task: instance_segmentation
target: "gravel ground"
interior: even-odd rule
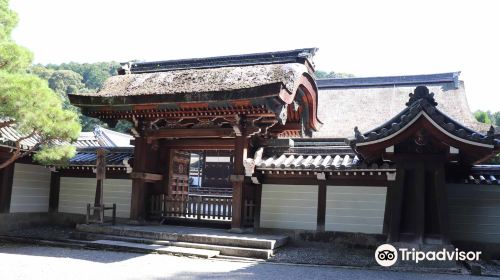
[[[374,258],[374,249],[348,247],[333,243],[307,242],[299,244],[290,244],[277,250],[276,254],[269,262],[305,264],[326,265],[355,267],[368,268],[380,268]],[[469,272],[462,264],[455,262],[421,262],[417,264],[410,262],[402,262],[400,261],[391,267],[391,270],[400,271],[433,272],[453,273],[464,274]]]
[[[455,279],[483,279],[479,277],[428,273],[396,272],[384,270],[350,269],[322,266],[287,265],[251,261],[247,262],[220,260],[211,260],[151,254],[147,255],[117,252],[86,250],[25,245],[0,244],[0,279],[4,280],[19,279],[46,279],[55,280],[62,279],[66,280],[93,279],[104,279],[108,280],[119,279],[285,279],[289,280],[318,279],[384,279],[389,280],[410,279],[448,280]]]
[[[277,250],[276,255],[267,262],[276,263],[305,264],[318,265],[328,265],[367,268],[380,268],[374,259],[374,249],[360,248],[355,248],[351,246],[346,246],[335,243],[311,242],[304,242],[299,244],[290,244]],[[431,262],[415,264],[408,262],[399,262],[390,269],[396,271],[437,272],[465,274],[469,271],[462,264],[453,262]],[[14,231],[10,232],[11,235],[40,238],[45,239],[65,239],[69,238],[74,229],[70,228],[50,226]],[[496,263],[489,261],[482,261],[478,264],[482,266],[484,274],[493,275],[500,277],[500,263]]]

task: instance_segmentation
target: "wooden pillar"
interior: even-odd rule
[[[146,201],[145,188],[148,186],[144,178],[133,178],[132,181],[131,204],[130,213],[130,217],[132,220],[136,220],[140,221],[146,219]],[[133,172],[146,172],[147,154],[147,140],[143,137],[136,137],[134,144],[135,144],[134,151],[134,161]]]
[[[248,145],[248,139],[245,134],[243,134],[235,137],[234,165],[233,166],[233,175],[231,175],[231,180],[233,187],[233,191],[232,206],[233,210],[232,215],[232,221],[231,225],[232,229],[237,230],[243,228],[243,219],[244,191],[243,189],[245,181],[245,176],[243,162],[247,155]]]
[[[317,177],[318,179],[318,194],[317,215],[317,231],[320,232],[324,232],[325,230],[326,207],[326,203],[327,187],[325,175],[324,173],[318,173]]]
[[[399,241],[402,209],[402,204],[404,192],[405,175],[405,169],[402,163],[398,163],[396,174],[396,180],[393,186],[393,189],[391,195],[392,197],[390,214],[391,213],[388,232],[388,242],[395,242]]]
[[[434,172],[434,181],[435,193],[437,205],[439,225],[442,243],[445,244],[450,244],[449,233],[448,205],[447,187],[446,185],[444,164],[440,164]]]
[[[58,172],[51,172],[50,184],[49,201],[49,211],[50,213],[54,213],[58,212],[59,203],[60,187],[60,176]]]
[[[13,163],[8,166],[2,169],[0,169],[0,213],[9,213],[10,209],[12,189],[14,172],[15,163]]]
[[[415,189],[416,187],[415,196],[415,241],[419,244],[423,244],[424,239],[425,235],[425,210],[426,206],[425,197],[425,193],[426,189],[425,184],[425,167],[423,162],[419,162],[416,166],[415,171]]]
[[[393,194],[395,186],[395,181],[388,181],[388,184],[386,194],[385,208],[384,213],[383,230],[383,234],[388,235],[389,233],[390,224],[391,216],[391,212],[392,210],[391,205],[393,198]]]
[[[262,184],[257,184],[253,186],[255,189],[255,196],[254,203],[255,207],[254,212],[254,229],[258,229],[260,226],[261,203],[262,199]]]

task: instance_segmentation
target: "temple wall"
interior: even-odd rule
[[[63,213],[86,214],[86,207],[88,203],[94,204],[96,185],[96,178],[61,177],[60,188],[59,213]],[[126,218],[130,218],[130,208],[131,198],[132,180],[124,179],[106,179],[104,182],[104,204],[111,206],[115,202],[117,206],[117,217]],[[111,212],[106,212],[107,214],[111,215]]]
[[[375,233],[382,233],[385,207],[386,194],[387,188],[383,187],[353,186],[327,186],[327,193],[325,227],[325,231],[348,232]]]
[[[292,229],[315,230],[317,226],[317,212],[318,190],[318,186],[312,185],[282,185],[262,184],[262,191],[260,227],[267,228]]]
[[[500,187],[496,185],[451,184],[448,184],[450,235],[451,240],[481,242],[487,242],[500,244]]]
[[[14,174],[10,210],[11,213],[26,212],[39,213],[48,212],[49,203],[50,181],[51,174],[49,169],[39,165],[23,164],[16,163],[14,169]]]

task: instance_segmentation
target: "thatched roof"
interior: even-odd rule
[[[460,81],[435,81],[431,79],[425,80],[420,79],[415,83],[374,84],[364,85],[363,78],[353,79],[350,84],[342,83],[342,86],[335,86],[335,83],[330,83],[330,86],[324,86],[328,83],[318,82],[319,88],[318,117],[324,124],[320,131],[314,133],[313,138],[345,138],[354,136],[354,127],[357,126],[362,133],[372,130],[388,121],[406,108],[409,97],[417,85],[426,85],[434,94],[438,109],[462,125],[473,130],[483,133],[487,132],[490,126],[476,121],[470,110],[465,93],[464,83]],[[433,75],[424,75],[432,78]]]
[[[287,63],[285,64],[276,64],[200,69],[177,70],[164,72],[133,74],[120,75],[111,77],[106,81],[98,93],[80,93],[77,95],[106,97],[121,96],[154,95],[165,95],[181,93],[216,92],[251,88],[281,82],[290,92],[294,92],[298,86],[297,80],[308,70],[305,65],[298,63]]]

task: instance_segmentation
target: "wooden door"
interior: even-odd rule
[[[177,150],[171,150],[170,157],[168,166],[169,170],[169,174],[168,189],[167,194],[170,199],[185,201],[188,199],[189,177],[189,173],[190,153]]]

